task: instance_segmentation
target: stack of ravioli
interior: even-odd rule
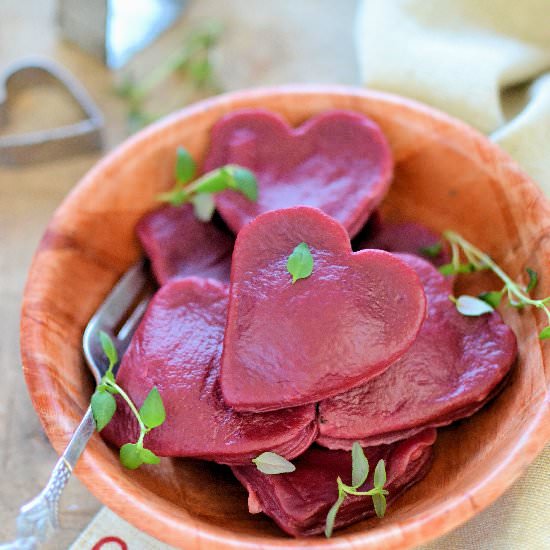
[[[250,513],[266,513],[286,532],[298,537],[323,533],[327,513],[338,497],[337,476],[350,485],[353,442],[358,441],[370,463],[386,461],[388,506],[429,471],[438,428],[472,415],[497,395],[506,382],[517,353],[516,337],[496,311],[477,317],[463,317],[449,299],[454,282],[436,268],[449,260],[445,248],[429,259],[418,251],[439,241],[438,235],[416,223],[386,223],[377,211],[392,183],[393,165],[389,144],[378,126],[364,115],[347,111],[325,112],[292,129],[276,114],[258,110],[241,110],[225,116],[213,128],[203,171],[233,163],[251,169],[259,183],[256,203],[229,189],[215,196],[217,212],[212,222],[198,221],[190,205],[162,207],[145,215],[136,229],[159,287],[122,360],[116,380],[139,405],[153,386],[158,388],[166,408],[166,422],[146,436],[145,445],[159,456],[198,458],[228,465],[248,492]],[[138,437],[136,420],[121,400],[113,420],[101,434],[118,447]],[[375,514],[371,500],[352,496],[342,503],[334,527],[340,528]],[[310,276],[294,281],[287,269],[288,257],[299,243],[306,243],[314,261]],[[294,462],[295,472],[266,476],[251,461],[268,450]],[[373,488],[372,473],[361,490]]]

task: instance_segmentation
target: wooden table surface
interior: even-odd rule
[[[0,167],[0,462],[3,474],[0,478],[0,542],[15,536],[15,518],[20,505],[34,496],[44,485],[56,458],[42,430],[28,397],[21,371],[18,338],[19,311],[26,275],[34,251],[53,211],[79,179],[100,157],[102,153],[91,153],[57,161],[16,168]],[[180,22],[131,62],[130,67],[136,74],[145,74],[179,45],[185,33],[205,17],[221,21],[225,30],[214,54],[215,72],[224,90],[289,82],[329,82],[345,84],[358,84],[352,34],[356,0],[264,0],[257,2],[242,0],[197,0],[191,2]],[[0,70],[8,63],[29,55],[45,55],[63,64],[85,85],[106,118],[105,152],[128,136],[125,105],[113,92],[114,75],[102,66],[101,62],[60,39],[55,21],[56,2],[52,0],[2,0],[0,4]],[[56,90],[35,90],[16,97],[12,117],[0,131],[0,135],[53,126],[79,119],[78,109]],[[70,545],[99,508],[101,504],[74,478],[66,490],[61,507],[62,530],[47,548],[63,549]],[[196,97],[183,82],[174,81],[173,88],[151,106],[160,109],[167,105],[175,109]]]

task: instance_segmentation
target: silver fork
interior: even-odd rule
[[[104,331],[110,335],[117,349],[120,358],[123,355],[153,293],[153,289],[145,261],[140,261],[125,273],[90,320],[83,335],[83,347],[85,359],[97,382],[101,379],[108,367],[108,363],[103,353],[99,338],[99,332]],[[90,406],[72,437],[66,449],[56,464],[44,489],[32,500],[21,507],[17,520],[17,539],[12,542],[0,545],[0,550],[28,550],[35,549],[49,537],[59,527],[58,518],[58,505],[62,492],[70,477],[74,467],[95,429],[95,424]]]

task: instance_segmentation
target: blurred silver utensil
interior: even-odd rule
[[[61,31],[65,38],[77,44],[84,50],[101,58],[108,67],[115,69],[125,64],[133,54],[142,49],[176,21],[188,0],[58,0],[58,20]]]
[[[103,353],[99,339],[99,332],[104,331],[110,335],[121,358],[146,309],[154,290],[145,262],[141,260],[125,273],[90,320],[83,335],[83,348],[86,362],[98,383],[108,368],[108,362]],[[66,449],[57,462],[44,489],[36,497],[21,508],[17,520],[17,540],[0,546],[0,550],[29,550],[37,548],[39,544],[45,541],[58,527],[58,504],[63,490],[66,485],[79,458],[95,429],[95,424],[90,406],[72,437]]]

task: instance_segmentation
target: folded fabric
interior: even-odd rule
[[[507,0],[402,0],[368,0],[361,2],[356,23],[357,48],[362,81],[366,86],[399,94],[427,103],[461,119],[483,132],[488,133],[519,162],[523,169],[550,194],[550,164],[547,160],[550,140],[550,7],[547,0],[526,0],[519,2]]]

